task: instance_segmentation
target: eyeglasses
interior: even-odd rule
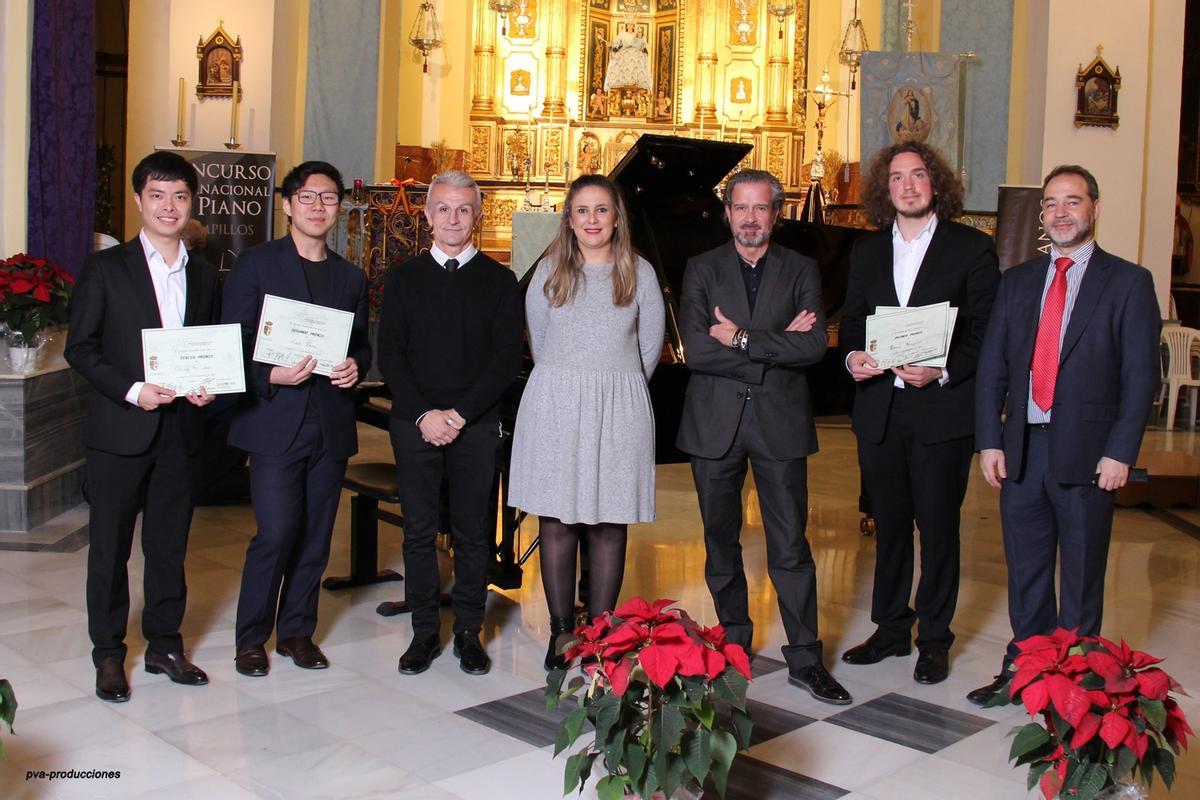
[[[321,204],[328,206],[336,206],[340,201],[338,192],[324,192],[318,193],[313,191],[305,190],[296,193],[295,198],[301,204],[306,205],[310,205],[316,202],[319,196]]]

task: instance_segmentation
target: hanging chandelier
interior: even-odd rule
[[[848,23],[839,52],[839,62],[849,67],[850,73],[850,90],[856,89],[856,73],[861,63],[862,54],[870,48],[862,22],[858,15],[858,2],[855,0],[853,17]]]
[[[780,25],[777,36],[782,40],[784,33],[784,28],[787,22],[787,18],[793,14],[796,9],[793,0],[769,0],[768,5],[768,11],[776,18]]]
[[[496,13],[500,16],[502,24],[502,29],[501,34],[507,36],[507,20],[510,13],[518,4],[509,0],[489,0],[488,4],[488,8]]]
[[[426,1],[420,4],[415,22],[409,39],[410,44],[420,51],[423,57],[423,73],[428,73],[428,56],[431,51],[442,46],[443,41],[432,2]]]

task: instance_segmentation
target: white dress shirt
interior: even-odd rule
[[[138,235],[142,246],[155,294],[160,317],[163,328],[177,328],[183,326],[186,303],[186,289],[185,266],[188,260],[188,254],[181,241],[174,261],[168,265],[163,255],[153,246],[143,228]],[[125,399],[133,405],[138,405],[138,398],[144,385],[144,381],[135,381],[126,394]]]
[[[917,235],[910,241],[906,241],[900,231],[898,224],[894,220],[892,229],[893,261],[893,276],[897,297],[901,306],[908,306],[914,284],[938,223],[938,218],[935,213]],[[894,380],[894,387],[905,388],[905,382],[898,376]],[[948,380],[948,374],[944,368],[938,383],[944,385]]]
[[[456,256],[453,257],[457,260],[457,266],[461,267],[467,263],[475,256],[478,251],[473,243],[468,243],[464,249]],[[436,244],[432,244],[430,254],[438,264],[444,268],[447,260],[452,257],[446,253]]]

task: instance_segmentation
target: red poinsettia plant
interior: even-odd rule
[[[555,756],[575,744],[587,720],[593,724],[596,736],[581,750],[567,759],[563,794],[583,788],[597,758],[601,758],[608,775],[597,782],[599,800],[615,800],[632,793],[647,799],[659,792],[670,798],[680,786],[698,790],[711,774],[718,794],[723,797],[735,752],[748,748],[752,723],[746,708],[746,693],[751,675],[750,660],[741,646],[727,642],[723,627],[703,627],[667,598],[651,602],[636,596],[614,611],[574,630],[575,640],[563,653],[570,663],[581,662],[583,674],[566,681],[568,670],[553,670],[547,678],[547,707],[554,708],[578,694],[578,707],[561,722],[556,735]]]
[[[44,328],[66,323],[68,302],[75,278],[51,261],[20,253],[0,262],[0,319],[13,331],[20,331],[29,342]]]
[[[1013,662],[1014,673],[1007,687],[988,705],[1023,704],[1030,717],[1043,719],[1014,729],[1010,758],[1017,765],[1030,765],[1029,788],[1038,785],[1045,799],[1087,800],[1116,782],[1131,781],[1150,785],[1156,770],[1169,789],[1175,777],[1174,757],[1187,747],[1187,737],[1193,733],[1180,706],[1168,692],[1183,692],[1178,683],[1156,665],[1163,660],[1098,636],[1080,636],[1074,631],[1059,629],[1049,636],[1035,636],[1018,643],[1020,653]]]

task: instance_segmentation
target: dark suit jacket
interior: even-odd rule
[[[1107,253],[1095,247],[1069,319],[1062,346],[1050,426],[1050,473],[1059,483],[1086,484],[1093,480],[1101,456],[1133,466],[1140,448],[1146,417],[1159,381],[1159,343],[1161,320],[1150,271]],[[1004,449],[1008,477],[1019,477],[1024,461],[1030,367],[1050,256],[1043,256],[1009,269],[1003,276],[980,357],[976,398],[976,449]],[[1001,415],[1007,407],[1008,423],[1002,424]]]
[[[267,455],[281,455],[292,443],[304,420],[311,383],[316,391],[321,427],[326,447],[334,459],[347,459],[358,451],[355,391],[333,387],[328,377],[314,374],[300,386],[271,385],[268,379],[273,366],[251,360],[263,301],[266,294],[312,303],[297,249],[290,235],[253,247],[240,255],[225,282],[222,320],[242,325],[248,390],[242,397],[230,428],[228,443],[249,452]],[[370,367],[371,352],[368,337],[368,297],[366,274],[337,254],[329,250],[326,263],[329,274],[329,307],[355,313],[348,354],[357,361],[360,380]]]
[[[160,412],[146,411],[124,400],[133,383],[144,380],[141,329],[162,327],[156,296],[140,239],[136,237],[126,243],[88,255],[70,301],[68,338],[64,353],[67,362],[95,388],[84,429],[84,446],[118,455],[138,455],[150,448],[161,422]],[[217,271],[195,253],[185,267],[186,295],[184,325],[213,325],[218,319]],[[185,447],[190,454],[199,450],[203,437],[204,411],[179,398],[171,404],[177,409]]]
[[[753,315],[751,315],[735,246],[732,241],[689,260],[684,277],[680,306],[680,323],[688,366],[691,372],[676,445],[686,453],[705,458],[719,458],[729,450],[741,418],[745,388],[749,385],[755,414],[777,459],[802,458],[818,450],[805,367],[820,361],[828,345],[818,268],[814,260],[773,243],[758,268],[763,270]],[[713,309],[718,305],[728,318],[749,330],[748,351],[735,350],[711,338],[707,329],[717,322]],[[817,313],[813,330],[803,334],[783,330],[802,309]]]
[[[909,298],[908,307],[947,302],[958,309],[947,362],[948,381],[943,387],[936,381],[921,388],[906,386],[903,391],[919,392],[928,414],[922,414],[916,433],[921,443],[932,443],[972,436],[975,375],[979,353],[999,278],[996,253],[992,239],[987,234],[952,221],[940,219],[920,267]],[[849,352],[865,350],[865,319],[880,306],[898,306],[893,264],[892,230],[890,226],[858,241],[851,252],[846,299],[838,336],[843,360]],[[872,443],[882,442],[887,426],[896,375],[889,370],[879,377],[857,383],[851,426],[858,437]]]

